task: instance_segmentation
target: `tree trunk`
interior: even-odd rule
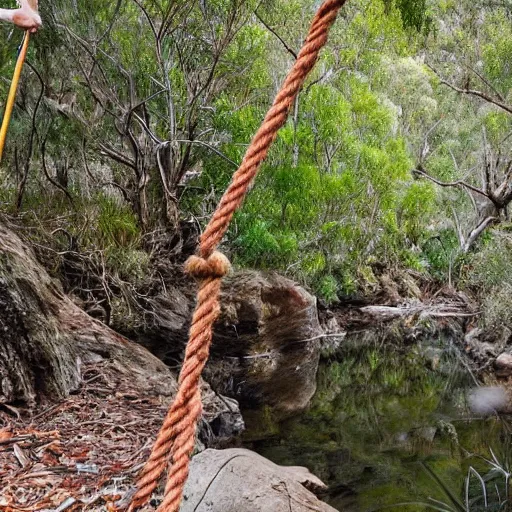
[[[172,394],[175,388],[175,380],[165,365],[143,348],[131,342],[89,316],[72,302],[63,292],[60,286],[37,262],[33,253],[23,241],[4,225],[0,223],[0,403],[20,401],[31,405],[43,397],[61,397],[67,395],[81,384],[81,365],[101,363],[103,373],[125,377],[142,392],[163,395]]]

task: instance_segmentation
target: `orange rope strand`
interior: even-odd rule
[[[285,123],[291,106],[304,81],[316,62],[319,52],[326,42],[329,30],[336,18],[338,12],[346,0],[327,0],[322,5],[316,15],[307,38],[292,69],[286,79],[272,106],[255,136],[245,155],[241,165],[234,175],[231,183],[201,238],[200,252],[203,257],[207,257],[218,245],[229,226],[232,216],[243,200],[252,181],[255,177],[263,160],[265,159],[278,131]]]
[[[8,130],[13,109],[20,77],[27,52],[30,39],[30,33],[27,31],[24,38],[23,45],[17,60],[8,96],[1,128],[0,129],[0,163],[2,160],[3,152],[5,145]]]
[[[210,222],[202,235],[199,250],[200,256],[193,256],[187,261],[185,270],[199,281],[198,299],[191,326],[184,360],[179,379],[179,389],[156,440],[149,459],[142,471],[137,484],[137,491],[128,510],[132,511],[146,504],[155,489],[172,453],[172,464],[170,468],[164,498],[157,512],[178,512],[189,471],[189,464],[195,441],[196,426],[202,411],[199,385],[202,372],[208,359],[214,324],[220,312],[219,296],[222,277],[229,271],[229,261],[216,250],[229,226],[232,216],[243,200],[280,129],[286,121],[290,107],[308,75],[316,63],[320,50],[326,43],[329,30],[345,0],[325,0],[315,16],[307,38],[296,60],[272,106],[251,143],[242,161]]]

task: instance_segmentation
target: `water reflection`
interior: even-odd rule
[[[361,343],[360,339],[347,342],[337,356],[322,365],[318,379],[318,390],[310,409],[300,417],[279,425],[278,436],[252,441],[251,447],[278,464],[305,465],[331,487],[331,494],[327,501],[338,510],[363,512],[381,509],[403,511],[430,510],[507,510],[508,473],[511,469],[511,428],[509,419],[495,415],[477,416],[469,409],[467,401],[468,391],[476,384],[456,349],[446,339],[399,347],[374,343]]]

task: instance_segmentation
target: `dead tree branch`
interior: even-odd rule
[[[468,88],[461,88],[449,82],[443,78],[441,76],[433,67],[427,64],[427,65],[436,75],[441,83],[446,86],[459,93],[472,96],[477,97],[486,101],[494,105],[511,114],[512,114],[512,106],[497,98],[494,98],[488,94],[482,91]]]

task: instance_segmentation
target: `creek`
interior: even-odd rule
[[[435,510],[450,511],[511,510],[506,494],[511,491],[507,474],[512,470],[511,422],[507,418],[494,415],[484,417],[472,414],[467,402],[467,392],[477,384],[463,360],[455,342],[443,336],[433,337],[405,344],[384,343],[372,337],[357,336],[347,338],[338,349],[321,363],[318,374],[318,389],[309,409],[299,416],[272,426],[270,435],[262,436],[249,429],[246,440],[248,446],[278,464],[306,466],[329,486],[330,492],[324,499],[339,511],[369,512],[376,510],[404,511]]]

